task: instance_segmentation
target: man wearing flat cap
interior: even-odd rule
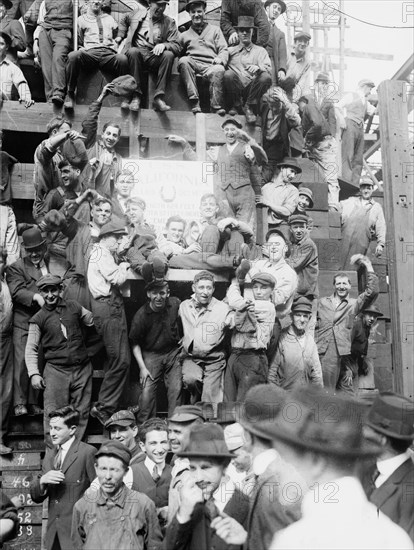
[[[363,164],[364,142],[364,122],[367,115],[371,116],[376,112],[376,108],[368,101],[368,97],[372,92],[375,85],[373,81],[369,79],[363,79],[358,84],[357,90],[346,94],[335,106],[340,126],[343,131],[341,144],[342,154],[342,179],[351,182],[354,186],[358,186],[361,175]]]
[[[272,65],[272,81],[275,85],[280,81],[285,79],[287,68],[287,51],[285,35],[276,25],[276,21],[282,14],[286,12],[286,3],[282,0],[266,0],[264,5],[270,24],[270,31],[269,40],[266,47],[270,57]]]
[[[323,386],[322,370],[316,344],[314,339],[308,328],[312,313],[312,302],[305,297],[300,296],[293,303],[291,313],[292,324],[282,331],[277,345],[277,349],[275,357],[269,367],[268,381],[287,390],[291,389],[297,385],[310,385]]]
[[[230,114],[234,115],[242,108],[246,117],[246,123],[255,123],[259,103],[262,96],[271,85],[271,64],[269,56],[265,48],[252,44],[252,37],[254,28],[254,17],[240,16],[236,28],[239,38],[239,44],[229,47],[229,60],[224,76],[224,89],[226,96],[229,100]]]
[[[132,346],[132,352],[138,364],[141,389],[139,404],[138,422],[141,423],[156,415],[157,409],[157,390],[161,382],[164,381],[168,396],[168,413],[172,414],[176,406],[181,405],[182,376],[179,355],[181,351],[179,344],[180,338],[178,323],[178,312],[181,301],[176,297],[170,295],[168,281],[154,281],[146,285],[147,301],[136,313],[133,318],[129,335]]]
[[[187,449],[179,454],[189,460],[189,471],[183,481],[180,492],[181,498],[179,509],[168,527],[164,544],[165,549],[192,550],[196,548],[200,550],[209,550],[213,548],[225,550],[234,548],[224,544],[218,537],[214,526],[215,519],[224,516],[232,518],[242,525],[246,526],[249,510],[249,499],[228,478],[225,474],[225,470],[233,457],[226,445],[222,428],[216,424],[207,423],[194,426],[189,435],[189,443]]]
[[[123,482],[123,478],[128,468],[132,453],[118,441],[111,441],[103,444],[95,456],[95,468],[100,487],[92,493],[88,491],[86,495],[74,504],[72,523],[72,541],[74,550],[90,550],[99,548],[107,550],[133,550],[157,549],[161,546],[162,538],[156,511],[155,505],[151,499],[142,493],[128,489]]]
[[[288,56],[287,63],[287,69],[286,78],[290,77],[294,79],[296,85],[292,93],[292,99],[297,103],[300,96],[309,94],[311,91],[310,85],[311,65],[311,61],[309,57],[308,51],[311,35],[303,31],[295,33],[294,40],[294,45],[293,49]]]
[[[357,464],[374,458],[379,452],[379,446],[364,439],[361,429],[365,405],[344,396],[339,397],[319,388],[300,387],[291,393],[283,409],[272,422],[263,423],[260,428],[273,442],[275,448],[304,478],[307,487],[303,493],[302,518],[275,534],[268,549],[291,548],[314,549],[318,548],[347,549],[376,548],[386,550],[396,548],[407,549],[412,548],[412,542],[404,531],[383,514],[378,514],[375,506],[368,501],[356,473]],[[327,411],[331,420],[324,414],[315,414],[315,411]],[[317,497],[314,491],[315,486],[320,491]],[[292,411],[301,411],[298,416]]]
[[[341,234],[342,238],[341,247],[341,269],[350,269],[350,260],[354,254],[361,254],[366,255],[370,246],[371,241],[376,240],[375,257],[381,257],[385,248],[386,238],[386,223],[382,206],[373,198],[374,183],[369,175],[360,177],[359,186],[360,191],[358,195],[344,200],[340,202],[338,207],[341,215]]]
[[[32,387],[37,390],[44,390],[44,430],[46,438],[46,443],[50,445],[48,413],[52,410],[58,409],[67,405],[71,405],[79,411],[80,418],[77,432],[79,439],[82,439],[88,420],[92,391],[92,366],[90,362],[82,332],[82,326],[91,327],[94,322],[91,312],[82,307],[77,301],[62,299],[62,280],[58,275],[46,274],[39,279],[36,283],[45,305],[29,321],[29,330],[25,353],[25,360]],[[38,369],[39,357],[38,350],[41,344],[46,363],[42,376]]]
[[[138,432],[137,422],[134,413],[129,410],[119,410],[111,416],[105,424],[105,429],[108,430],[110,439],[118,441],[127,447],[131,452],[131,456],[130,465],[141,461],[145,459],[145,455],[141,449],[136,439]]]
[[[88,284],[91,297],[91,307],[97,331],[101,337],[106,351],[108,364],[100,390],[98,400],[91,410],[91,415],[96,417],[103,425],[118,408],[123,389],[128,377],[130,362],[130,356],[127,327],[123,300],[119,288],[128,279],[130,266],[128,262],[122,262],[118,265],[115,261],[114,255],[119,250],[121,242],[127,231],[122,221],[114,219],[101,226],[98,242],[93,246],[89,259],[87,275]]]
[[[304,296],[312,301],[317,295],[319,267],[318,262],[318,251],[316,245],[309,235],[310,218],[305,214],[292,214],[289,218],[288,222],[291,234],[290,236],[289,253],[286,262],[296,271],[298,278],[298,283],[296,291],[296,296]]]
[[[410,399],[388,391],[377,396],[368,413],[365,428],[367,438],[373,439],[379,443],[381,450],[375,465],[368,470],[365,486],[369,500],[384,514],[406,531],[414,542],[414,501],[413,497],[414,479],[414,469],[413,454],[410,448],[414,438],[414,402]]]

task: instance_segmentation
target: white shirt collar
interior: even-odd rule
[[[409,449],[403,453],[388,459],[382,460],[377,460],[377,468],[379,472],[379,475],[375,481],[375,486],[378,488],[403,464],[406,460],[411,459],[411,455]]]
[[[232,497],[236,489],[235,485],[227,475],[223,476],[219,486],[213,494],[212,496],[215,504],[221,513],[223,511],[225,507]]]
[[[71,438],[64,443],[60,445],[61,448],[63,452],[67,452],[74,441],[75,440],[75,436],[72,436]]]
[[[145,457],[144,463],[146,467],[152,476],[154,470],[154,466],[157,466],[157,470],[159,475],[161,476],[165,466],[165,462],[162,464],[157,464],[153,461],[147,456]]]
[[[279,455],[275,449],[269,449],[264,451],[255,457],[253,461],[253,470],[254,474],[258,476],[263,474],[270,464],[278,459]]]

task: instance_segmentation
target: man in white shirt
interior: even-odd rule
[[[0,108],[3,100],[10,100],[13,84],[17,90],[20,102],[24,104],[27,109],[35,103],[32,99],[28,84],[20,68],[14,63],[6,57],[12,42],[11,36],[4,32],[0,32]]]
[[[116,410],[117,410],[130,365],[130,354],[127,327],[123,301],[119,288],[129,277],[129,266],[128,262],[115,263],[114,254],[118,251],[119,245],[127,231],[122,222],[115,220],[107,223],[101,227],[98,243],[93,246],[90,256],[87,274],[88,284],[91,296],[91,307],[94,317],[96,330],[101,337],[107,354],[108,365],[100,390],[98,400],[91,410],[91,415],[99,419],[103,425]]]
[[[376,464],[367,473],[370,483],[365,487],[369,500],[383,513],[405,530],[414,541],[414,469],[413,454],[410,448],[414,438],[414,402],[408,398],[388,392],[377,396],[368,414],[365,427],[368,437],[374,438],[381,445],[381,453],[377,459]]]

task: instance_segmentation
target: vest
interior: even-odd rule
[[[217,170],[218,186],[225,191],[230,185],[233,189],[237,189],[247,185],[251,185],[250,174],[251,165],[245,157],[244,154],[244,145],[239,142],[231,154],[225,144],[220,147],[217,160],[218,172]]]
[[[72,0],[45,0],[45,12],[44,23],[43,25],[45,29],[68,29],[72,31],[73,27],[73,7]]]
[[[69,367],[83,364],[88,361],[88,356],[81,328],[81,314],[82,306],[78,303],[72,300],[60,300],[59,305],[53,311],[43,308],[31,318],[30,323],[34,323],[38,325],[41,331],[41,341],[46,361],[59,366]],[[61,324],[66,328],[66,338],[62,331]]]
[[[353,93],[353,102],[346,106],[346,118],[352,120],[358,124],[362,125],[364,121],[365,113],[366,115],[366,104],[357,93]]]

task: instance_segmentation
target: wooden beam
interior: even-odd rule
[[[380,116],[382,159],[383,163],[384,199],[388,235],[387,248],[390,287],[393,352],[394,383],[396,392],[403,393],[412,399],[414,391],[414,383],[412,355],[413,345],[413,292],[414,270],[413,264],[414,256],[413,231],[413,193],[414,157],[408,139],[408,119],[407,104],[403,99],[405,82],[388,80],[381,83],[378,89],[379,100],[381,105]]]
[[[349,48],[345,48],[345,57],[351,57],[371,59],[375,60],[392,61],[394,58],[394,56],[390,54],[380,54],[376,53],[364,52],[353,50]],[[339,56],[340,54],[340,48],[329,48],[326,50],[320,47],[314,47],[311,51],[318,53],[322,53]]]

